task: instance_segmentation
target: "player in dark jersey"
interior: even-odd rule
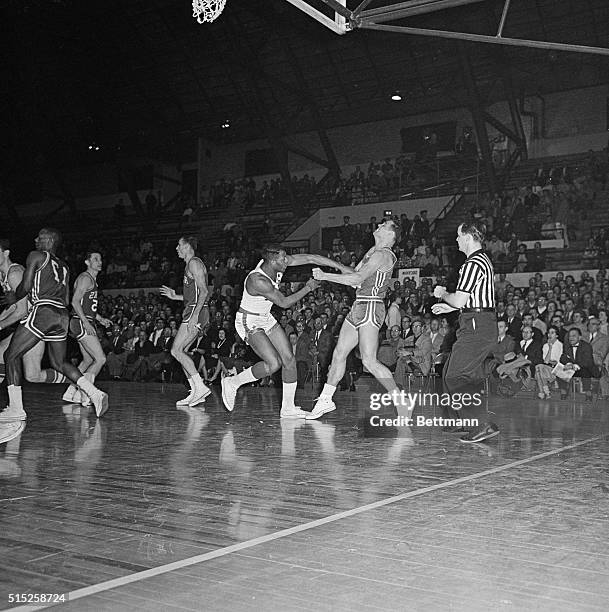
[[[23,408],[21,383],[23,355],[42,340],[48,342],[49,359],[53,368],[63,374],[91,397],[98,417],[102,416],[108,408],[107,394],[98,389],[71,364],[66,361],[66,343],[69,319],[67,307],[69,291],[69,272],[66,264],[56,256],[56,252],[61,243],[61,235],[56,229],[42,228],[35,240],[36,250],[28,255],[24,276],[15,293],[17,300],[21,299],[28,294],[32,306],[26,320],[19,325],[14,333],[5,355],[9,400],[9,406],[0,413],[0,422],[24,421],[27,416]]]
[[[94,321],[98,321],[105,327],[111,326],[111,321],[102,317],[97,313],[98,297],[97,277],[102,268],[102,257],[100,253],[91,251],[86,254],[85,261],[87,270],[79,275],[75,281],[72,302],[72,306],[74,313],[70,321],[70,334],[78,341],[83,359],[77,368],[92,383],[105,364],[106,358],[97,334]],[[80,392],[74,384],[70,384],[62,398],[65,402],[80,403],[85,406],[90,405],[91,400],[87,394]]]
[[[388,368],[378,361],[377,356],[379,330],[385,318],[385,308],[383,299],[390,283],[396,258],[391,248],[399,239],[399,228],[395,222],[391,220],[380,224],[374,233],[375,245],[368,252],[354,270],[341,274],[332,274],[326,273],[317,268],[313,270],[313,277],[318,280],[332,282],[357,288],[355,301],[348,316],[342,326],[334,352],[327,380],[313,410],[306,418],[316,419],[336,408],[332,398],[338,384],[345,374],[346,361],[350,352],[358,345],[364,366],[385,388],[391,396],[399,412],[407,413],[399,416],[409,416],[410,406],[405,404],[393,377]]]
[[[0,330],[14,330],[17,323],[27,317],[29,309],[29,303],[27,297],[15,302],[14,294],[23,277],[24,269],[22,265],[12,262],[10,258],[10,241],[6,239],[0,239],[0,281],[5,297],[5,302],[10,305],[0,314]],[[66,383],[66,377],[52,369],[43,370],[41,366],[46,344],[42,340],[22,357],[24,376],[28,382],[37,383]],[[11,333],[0,341],[0,381],[4,380],[5,373],[4,360],[4,354],[10,342],[12,335]]]
[[[205,386],[196,366],[187,353],[188,349],[196,338],[199,332],[209,321],[209,309],[207,303],[208,292],[206,267],[201,259],[195,256],[198,241],[196,237],[181,237],[176,248],[179,257],[185,261],[185,266],[182,295],[176,293],[174,289],[163,285],[160,290],[161,294],[170,299],[184,302],[184,309],[181,323],[171,349],[171,354],[182,366],[191,389],[191,393],[185,398],[177,402],[176,406],[195,406],[203,402],[211,392],[209,388]]]

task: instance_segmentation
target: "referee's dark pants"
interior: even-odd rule
[[[470,312],[459,314],[459,327],[456,340],[443,370],[443,377],[445,389],[450,394],[481,393],[485,376],[484,363],[488,357],[497,341],[497,325],[495,312]],[[480,405],[464,406],[457,412],[451,409],[447,411],[447,418],[478,419],[480,426],[487,422],[487,399],[485,396]]]

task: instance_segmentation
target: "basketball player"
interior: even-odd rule
[[[27,318],[18,326],[5,353],[9,400],[9,406],[0,413],[0,422],[24,421],[27,416],[23,408],[21,383],[22,371],[21,358],[41,340],[48,342],[49,356],[53,368],[63,374],[91,397],[97,416],[101,417],[108,409],[108,399],[107,394],[98,389],[73,366],[65,360],[69,318],[67,309],[69,289],[69,272],[67,266],[56,256],[56,252],[61,243],[61,235],[56,229],[42,228],[35,240],[36,250],[28,255],[23,279],[15,291],[16,298],[20,300],[29,294],[29,300],[32,306]]]
[[[294,401],[297,384],[297,368],[291,345],[285,332],[270,312],[274,304],[286,310],[320,285],[317,281],[310,279],[303,288],[289,296],[284,296],[279,290],[280,281],[287,267],[311,264],[327,266],[345,271],[351,269],[339,263],[322,256],[311,254],[288,255],[281,245],[268,245],[263,252],[263,258],[245,279],[243,295],[235,321],[236,331],[243,340],[248,343],[262,360],[235,376],[225,377],[222,381],[222,399],[227,410],[233,411],[237,392],[240,386],[268,376],[282,368],[283,391],[280,418],[304,418],[308,413],[295,406]]]
[[[23,356],[23,366],[25,379],[29,382],[38,383],[63,383],[67,380],[62,374],[51,369],[42,370],[41,364],[45,348],[45,343],[41,341]],[[0,239],[0,282],[6,297],[11,295],[14,299],[14,294],[23,277],[24,267],[10,260],[10,241],[6,239]],[[0,315],[0,330],[7,329],[26,317],[28,313],[28,301],[26,297],[7,307]],[[9,335],[0,342],[0,381],[4,379],[5,374],[4,367],[4,354],[10,342],[11,335]]]
[[[327,380],[312,412],[307,414],[307,419],[317,419],[337,408],[332,398],[337,386],[345,374],[347,356],[358,345],[364,367],[381,383],[394,399],[399,412],[409,410],[407,405],[398,405],[401,401],[399,390],[389,369],[377,360],[378,335],[385,318],[384,298],[390,284],[393,270],[397,259],[391,248],[399,239],[400,229],[392,219],[380,224],[373,234],[375,243],[354,269],[342,274],[330,274],[317,269],[313,270],[314,279],[331,282],[356,288],[356,299],[341,329],[333,355]]]
[[[171,354],[180,364],[187,378],[191,391],[187,397],[176,402],[176,406],[195,406],[205,401],[206,397],[211,393],[210,389],[205,385],[193,361],[186,352],[196,338],[199,332],[209,321],[209,308],[207,303],[208,291],[206,267],[201,259],[194,255],[199,242],[195,236],[180,237],[176,249],[178,257],[184,260],[185,264],[182,295],[176,294],[175,290],[166,286],[161,286],[160,293],[170,299],[184,302],[184,308],[181,323],[171,349]]]
[[[71,317],[69,330],[72,336],[78,341],[83,359],[77,368],[92,384],[106,362],[106,358],[97,335],[94,321],[98,321],[105,327],[111,326],[111,321],[97,314],[98,293],[97,277],[102,268],[102,255],[98,252],[88,252],[85,257],[86,271],[81,273],[75,281],[72,305],[75,316]],[[85,406],[90,405],[91,401],[88,395],[79,392],[75,384],[70,384],[62,398],[65,402],[80,403]]]

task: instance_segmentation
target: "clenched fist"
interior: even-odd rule
[[[436,286],[434,290],[434,294],[433,294],[435,298],[442,299],[444,296],[446,292],[446,287],[438,285],[439,286]]]
[[[312,291],[316,290],[320,285],[320,280],[310,279],[306,282],[306,286]]]
[[[313,268],[312,272],[313,276],[314,279],[320,281],[322,280],[323,272],[320,268]]]

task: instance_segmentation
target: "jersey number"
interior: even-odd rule
[[[53,260],[51,260],[51,265],[53,270],[53,274],[56,282],[61,285],[66,286],[67,278],[67,272],[66,268],[58,264]],[[61,280],[59,275],[61,271],[63,277]]]

